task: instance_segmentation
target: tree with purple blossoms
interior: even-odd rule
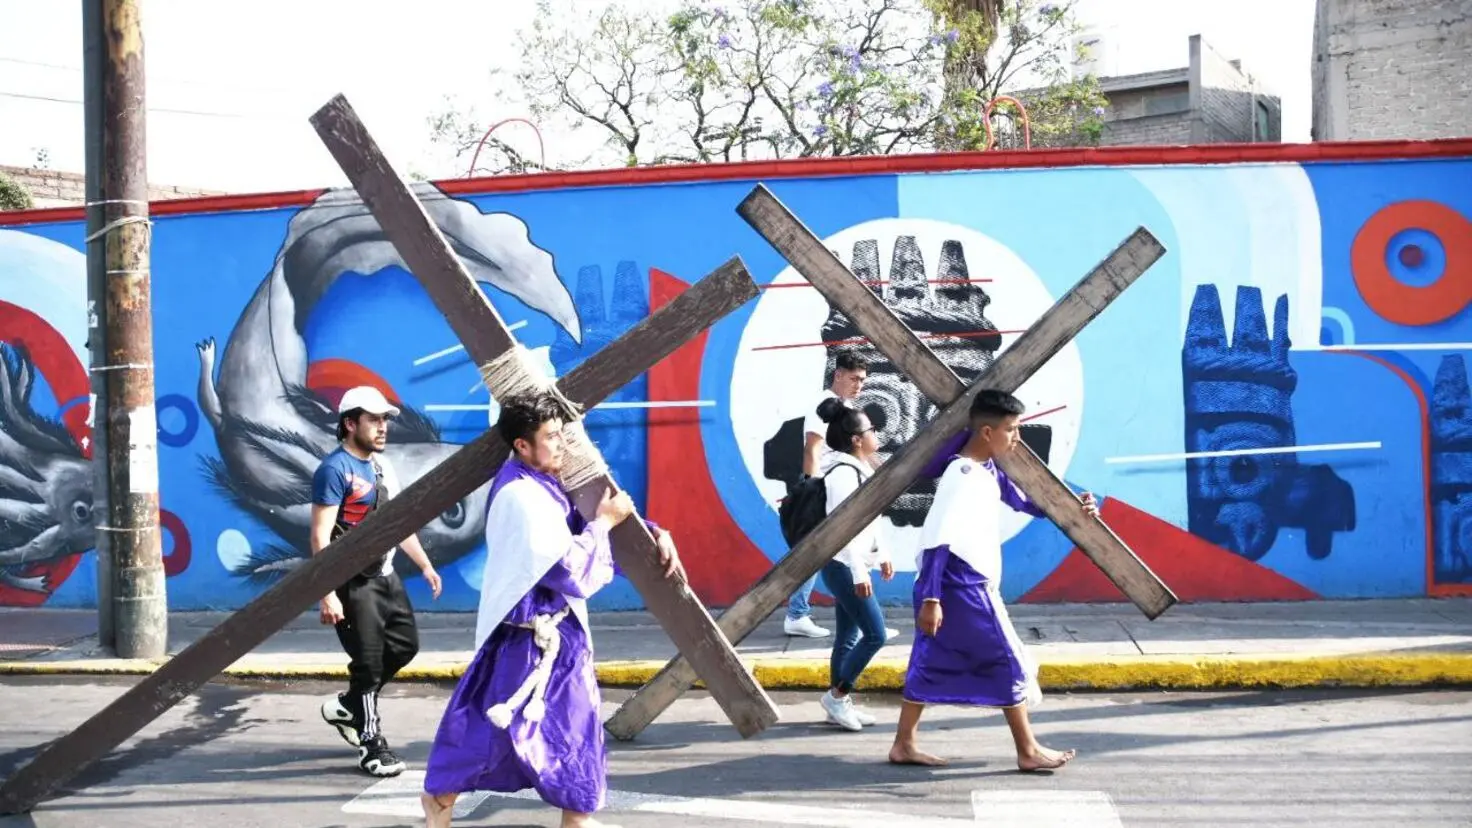
[[[570,0],[540,0],[537,21],[521,34],[518,70],[500,76],[496,116],[530,113],[544,134],[566,136],[548,145],[550,167],[664,164],[822,156],[846,156],[984,148],[986,139],[981,113],[991,97],[1016,85],[1028,87],[1033,144],[1065,135],[1092,142],[1080,125],[1099,120],[1092,107],[1103,104],[1094,78],[1068,78],[1068,45],[1075,28],[1069,2],[978,0],[678,0],[672,11],[634,2],[574,14]],[[452,102],[431,122],[435,141],[451,144],[461,156],[474,151],[488,121]],[[518,141],[508,130],[485,143],[477,168],[481,171],[536,169],[514,146]],[[583,143],[585,157],[566,148]]]
[[[1102,132],[1105,100],[1093,75],[1075,76],[1071,70],[1073,59],[1081,57],[1070,45],[1080,30],[1070,0],[923,0],[945,31],[944,94],[948,116],[943,119],[935,142],[940,149],[970,149],[984,144],[987,135],[982,115],[987,103],[1008,92],[1026,106],[1032,146],[1064,146],[1097,144]],[[1021,146],[1022,135],[1011,105],[1005,103],[1011,144]]]

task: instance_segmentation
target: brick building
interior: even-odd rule
[[[85,204],[85,180],[83,174],[32,168],[0,165],[0,171],[18,184],[30,194],[36,208],[79,206]],[[221,192],[192,188],[149,184],[148,196],[151,201],[223,194]]]
[[[1281,101],[1244,70],[1240,60],[1229,59],[1217,52],[1199,34],[1189,38],[1189,66],[1171,70],[1100,78],[1100,87],[1109,101],[1101,145],[1172,145],[1217,143],[1277,142],[1281,140]]]
[[[1472,0],[1317,0],[1313,67],[1313,141],[1446,138],[1472,135]]]

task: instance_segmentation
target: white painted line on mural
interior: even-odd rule
[[[604,402],[594,407],[598,409],[644,409],[667,408],[711,407],[716,404],[713,400],[697,400],[693,401],[620,401]],[[492,407],[488,404],[428,404],[423,406],[424,411],[489,411]]]
[[[666,796],[609,790],[606,799],[606,811],[652,813],[755,822],[786,826],[825,826],[833,828],[973,828],[978,823],[971,819],[928,817],[845,808],[828,808],[742,800]],[[398,776],[377,782],[343,806],[343,812],[408,818],[422,817],[423,813],[419,800],[424,778],[424,771],[406,771]],[[509,794],[476,791],[458,797],[453,810],[454,818],[465,819],[490,797],[543,804],[535,792],[528,790]],[[1033,821],[1028,828],[1050,823]]]
[[[1307,445],[1199,452],[1113,457],[1104,458],[1107,464],[1170,461],[1206,458],[1316,452],[1381,449],[1383,445],[1380,441]]]
[[[599,404],[596,408],[619,409],[646,409],[712,407],[716,404],[714,400],[692,400],[690,401],[612,401]]]
[[[1298,351],[1317,351],[1334,352],[1357,351],[1441,351],[1472,350],[1472,342],[1446,342],[1444,343],[1363,343],[1336,345],[1322,345],[1306,346],[1290,349]]]
[[[1073,828],[1122,828],[1122,823],[1110,796],[1104,791],[986,791],[972,791],[972,805],[976,824],[999,828],[1051,828],[1055,826],[1069,826]]]
[[[458,344],[416,359],[411,363],[416,367],[432,361],[464,350],[464,344]],[[508,325],[508,330],[515,331],[529,323],[525,320]]]

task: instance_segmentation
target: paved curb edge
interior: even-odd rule
[[[1146,656],[1105,661],[1053,660],[1040,663],[1040,682],[1047,691],[1168,690],[1207,690],[1251,688],[1472,686],[1472,652],[1434,652],[1417,654],[1371,653],[1323,656],[1243,655],[1219,656]],[[146,675],[156,670],[158,662],[117,660],[0,662],[0,675],[65,676]],[[828,660],[768,659],[743,659],[764,688],[771,690],[818,690],[828,688]],[[347,679],[345,664],[252,665],[229,666],[222,674],[234,678],[277,679]],[[613,688],[638,687],[650,681],[666,661],[607,661],[595,665],[600,686]],[[858,686],[860,690],[897,691],[903,688],[906,664],[903,660],[881,659],[871,663]],[[397,681],[454,681],[463,673],[466,663],[406,668],[397,675]]]

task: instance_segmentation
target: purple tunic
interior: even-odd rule
[[[574,539],[563,559],[551,567],[486,639],[457,685],[441,721],[427,763],[424,790],[432,795],[477,790],[512,792],[533,788],[548,805],[571,811],[590,814],[603,806],[606,792],[606,758],[598,689],[587,635],[575,614],[569,613],[558,625],[561,642],[544,695],[546,714],[540,722],[530,722],[519,712],[504,731],[490,723],[487,710],[511,697],[532,672],[541,655],[530,629],[510,625],[530,622],[535,615],[555,613],[569,606],[565,596],[588,598],[618,574],[603,524],[588,524],[574,508],[556,478],[530,468],[512,456],[497,473],[488,502],[505,484],[520,478],[533,478],[561,505]]]
[[[1029,663],[995,584],[991,584],[967,562],[951,552],[949,545],[944,544],[924,550],[913,593],[913,607],[917,623],[925,598],[940,598],[943,622],[935,637],[917,632],[910,659],[902,697],[916,703],[1008,707],[1024,702],[1031,676]],[[993,462],[978,464],[996,476],[1003,502],[1016,511],[1043,517],[1043,512],[1030,502]]]

